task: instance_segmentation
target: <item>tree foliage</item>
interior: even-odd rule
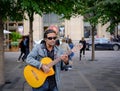
[[[17,20],[15,21],[19,20],[18,21],[22,19],[23,19],[23,14],[22,10],[21,10],[19,5],[17,1],[16,3],[16,0],[0,0],[0,42],[1,40],[0,45],[1,45],[0,48],[0,60],[1,58],[0,62],[1,66],[0,64],[0,74],[1,72],[0,77],[0,85],[3,85],[5,82],[4,70],[3,70],[5,66],[4,65],[4,43],[3,40],[4,42],[4,38],[3,34],[4,36],[3,32],[4,26],[4,22],[7,20]]]
[[[6,19],[13,20],[19,21],[23,19],[23,12],[20,8],[20,4],[19,6],[18,2],[15,1],[17,0],[0,0],[0,13],[1,11],[0,16],[3,21],[4,21],[8,20]]]
[[[39,14],[41,17],[43,14],[54,13],[55,13],[59,15],[63,15],[64,18],[70,18],[72,15],[71,16],[72,12],[72,8],[74,5],[74,0],[38,0],[40,1],[36,0],[19,0],[19,1],[21,8],[24,12],[25,13],[27,14],[29,18],[30,23],[29,27],[30,25],[29,31],[30,45],[30,49],[32,49],[33,35],[33,26],[34,14]]]
[[[99,10],[101,14],[100,21],[103,25],[107,23],[108,22],[110,22],[110,26],[108,27],[108,31],[112,32],[114,30],[115,26],[117,26],[120,21],[120,11],[119,13],[120,7],[120,0],[103,0],[105,1],[101,1],[98,5],[99,8],[100,6],[100,10]]]
[[[76,0],[75,5],[73,9],[73,14],[76,15],[80,15],[84,16],[84,20],[89,22],[91,24],[92,30],[92,60],[94,60],[94,31],[96,30],[95,28],[98,23],[101,23],[103,25],[109,22],[111,22],[111,23],[108,28],[108,31],[112,32],[117,24],[120,22],[119,13],[120,15],[119,9],[120,11],[120,1],[118,0],[113,0],[115,1],[111,0]]]
[[[101,23],[103,25],[109,22],[111,22],[110,26],[108,27],[108,31],[111,32],[113,31],[115,26],[120,22],[120,15],[119,17],[120,13],[119,11],[120,9],[120,0],[77,0],[76,4],[75,2],[75,6],[73,12],[73,13],[77,15],[83,15],[85,17],[85,21],[87,21],[94,25],[99,24],[97,23]]]

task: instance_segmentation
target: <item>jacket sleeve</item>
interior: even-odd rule
[[[40,48],[39,50],[40,46],[41,45],[36,45],[36,47],[34,47],[30,53],[28,55],[26,61],[27,64],[34,66],[39,69],[40,69],[42,64],[39,60],[38,56],[40,56],[39,53]]]

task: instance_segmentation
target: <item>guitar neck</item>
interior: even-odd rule
[[[61,58],[59,57],[57,58],[53,61],[48,64],[48,66],[49,68],[53,66],[59,62],[60,60],[61,62]],[[66,53],[64,53],[68,55],[72,53],[73,52],[71,50]]]
[[[66,54],[68,55],[71,54],[71,53],[79,50],[83,47],[82,44],[80,44],[75,46],[72,48],[72,49],[65,53]],[[51,67],[58,63],[60,60],[61,62],[61,58],[59,56],[58,58],[48,64],[48,67]],[[64,54],[63,53],[63,55],[64,55]]]
[[[50,68],[56,64],[60,61],[61,61],[60,57],[56,59],[48,64],[49,69]]]

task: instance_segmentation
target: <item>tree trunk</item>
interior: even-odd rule
[[[3,85],[5,83],[5,79],[4,76],[5,78],[4,73],[4,39],[3,28],[4,30],[3,26],[3,22],[1,16],[0,18],[0,85]]]
[[[29,46],[30,52],[32,50],[33,46],[33,16],[32,16],[28,19],[30,19],[29,26],[30,26],[29,29],[30,29],[29,34]]]
[[[96,29],[96,27],[94,26],[92,26],[92,58],[91,56],[92,59],[90,60],[94,61],[95,59],[95,50],[94,37],[94,32]]]

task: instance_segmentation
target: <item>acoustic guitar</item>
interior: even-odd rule
[[[54,75],[55,73],[52,67],[54,66],[52,65],[54,65],[60,61],[61,61],[60,57],[56,59],[53,61],[52,62],[51,58],[47,57],[43,57],[45,58],[42,58],[41,62],[42,64],[46,64],[50,69],[51,70],[47,73],[45,73],[41,70],[43,69],[37,69],[36,67],[29,65],[27,65],[24,69],[24,76],[27,82],[31,87],[36,88],[37,88],[43,85],[47,77],[50,76]],[[67,54],[69,55],[71,53],[77,51],[75,50],[79,50],[83,47],[80,45],[76,45],[73,47],[74,48],[70,50]]]

